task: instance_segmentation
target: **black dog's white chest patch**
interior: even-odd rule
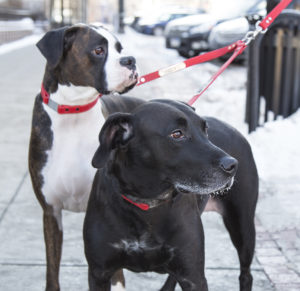
[[[125,259],[124,263],[124,267],[136,272],[157,271],[174,257],[175,249],[169,246],[161,244],[156,244],[150,243],[143,239],[139,240],[129,240],[123,239],[116,243],[111,244],[112,247],[121,252],[126,256],[122,257]]]

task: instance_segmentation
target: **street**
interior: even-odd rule
[[[45,62],[37,48],[32,44],[0,55],[0,86],[1,90],[0,109],[1,136],[0,147],[0,160],[2,171],[0,182],[0,290],[11,291],[23,290],[34,291],[43,290],[45,283],[45,253],[42,226],[42,213],[41,208],[33,192],[27,166],[27,157],[31,120],[31,114],[34,98],[40,89]],[[285,176],[282,182],[270,183],[269,176],[263,175],[261,182],[261,195],[257,209],[257,246],[256,253],[252,266],[252,272],[254,279],[253,291],[286,290],[293,291],[300,290],[299,200],[300,180],[299,173],[291,173]],[[215,213],[204,213],[203,218],[206,243],[206,273],[210,291],[238,290],[239,262],[234,248],[220,216]],[[238,128],[243,134],[247,134],[247,127],[244,121],[245,102],[246,66],[232,64],[195,105],[199,114],[215,116]],[[219,61],[199,65],[133,89],[127,95],[147,99],[166,98],[187,101],[203,86],[220,65]],[[64,212],[63,222],[64,228],[64,242],[60,276],[61,290],[88,290],[87,275],[87,264],[83,253],[82,228],[84,214]],[[140,35],[128,29],[125,35],[120,36],[122,44],[128,53],[136,57],[141,76],[148,73],[183,60],[175,51],[164,49],[164,38]],[[152,273],[142,274],[135,274],[125,271],[127,291],[144,291],[159,290],[166,277]],[[254,137],[247,137],[257,148],[261,147]],[[283,197],[288,191],[290,200],[282,205]]]

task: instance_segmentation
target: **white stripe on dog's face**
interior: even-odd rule
[[[107,58],[104,70],[106,74],[107,90],[110,91],[123,92],[126,88],[131,86],[136,83],[137,80],[134,77],[135,71],[129,69],[121,65],[120,62],[121,58],[124,57],[117,49],[117,45],[119,42],[117,38],[107,30],[103,27],[99,27],[94,29],[108,41],[108,47]]]

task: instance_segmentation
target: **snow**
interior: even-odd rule
[[[266,123],[264,127],[258,128],[254,133],[249,136],[249,140],[252,146],[258,167],[260,176],[261,179],[273,181],[276,179],[292,178],[300,180],[300,167],[299,169],[300,162],[300,110],[299,110],[288,118],[272,122]]]

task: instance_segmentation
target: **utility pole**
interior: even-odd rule
[[[124,32],[124,0],[119,0],[119,9],[118,14],[119,18],[118,25],[118,33],[119,33],[123,34]]]
[[[81,13],[81,21],[84,23],[88,22],[87,21],[87,0],[82,0]]]
[[[65,24],[64,15],[64,0],[61,0],[60,3],[61,7],[60,5],[61,11],[61,24],[60,24],[62,28]]]

